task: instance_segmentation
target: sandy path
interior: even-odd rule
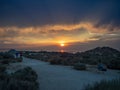
[[[82,90],[83,86],[89,83],[93,83],[93,82],[102,80],[103,79],[109,79],[107,80],[112,79],[118,77],[119,77],[120,74],[116,73],[119,71],[110,70],[109,69],[106,73],[102,74],[94,72],[86,71],[77,71],[73,69],[69,66],[65,66],[53,65],[49,65],[49,63],[44,62],[36,60],[28,59],[29,58],[24,58],[23,62],[19,64],[32,67],[37,73],[38,75],[38,80],[40,84],[40,90]]]

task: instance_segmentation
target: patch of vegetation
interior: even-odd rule
[[[74,64],[79,62],[92,65],[96,65],[100,63],[102,63],[107,66],[107,68],[113,69],[117,69],[120,70],[120,51],[117,50],[109,47],[99,47],[83,52],[79,52],[74,54],[72,53],[63,52],[65,53],[57,52],[32,52],[33,53],[29,52],[31,53],[27,52],[27,54],[25,56],[29,58],[40,60],[47,62],[50,62],[50,64],[65,65],[71,65],[73,66]]]
[[[14,56],[11,54],[6,52],[4,53],[0,53],[1,59],[14,59]]]
[[[86,65],[82,63],[77,63],[75,64],[74,65],[74,69],[79,70],[86,70]]]
[[[112,69],[116,69],[120,70],[120,58],[116,59],[118,60],[112,60],[108,66],[108,68]]]
[[[37,76],[36,72],[31,69],[30,67],[26,67],[26,68],[19,70],[14,73],[10,75],[6,73],[0,73],[0,90],[38,90],[39,86],[38,88]]]
[[[103,80],[100,82],[98,83],[97,81],[95,84],[86,86],[87,87],[83,90],[120,90],[120,77],[119,79],[115,79],[110,81]]]
[[[0,84],[2,79],[3,80],[7,79],[8,75],[6,73],[6,66],[1,64],[0,65]]]
[[[6,68],[7,67],[1,64],[0,67],[0,73],[1,73],[5,72]]]
[[[53,65],[60,65],[61,64],[60,60],[50,60],[50,64]]]
[[[1,59],[1,64],[9,64],[10,62],[11,61],[7,59],[3,59],[2,61]]]
[[[9,64],[11,62],[22,62],[22,57],[16,58],[11,54],[7,52],[5,53],[0,53],[0,63],[5,64]]]
[[[25,81],[23,80],[32,81],[30,82],[37,80],[37,76],[36,72],[31,69],[30,67],[27,67],[21,70],[19,70],[12,74],[12,76],[16,79],[22,80]]]

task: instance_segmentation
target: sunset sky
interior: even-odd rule
[[[109,46],[117,49],[120,50],[120,0],[0,0],[0,50],[9,50],[7,49],[14,48],[20,50],[43,50],[56,51],[60,50],[73,51],[83,51],[100,46]]]

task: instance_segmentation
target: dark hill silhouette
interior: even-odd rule
[[[105,64],[110,68],[116,69],[120,69],[120,51],[117,50],[109,47],[99,47],[92,49],[78,54],[77,52],[77,55],[82,58],[80,61],[80,62],[92,64],[96,64],[100,63],[100,62]]]
[[[120,55],[120,51],[117,50],[109,47],[98,47],[84,52],[84,53],[93,54],[106,55],[106,54],[109,55]]]

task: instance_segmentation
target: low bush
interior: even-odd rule
[[[50,64],[54,65],[58,65],[61,64],[61,60],[50,60]]]
[[[54,60],[50,60],[50,64],[55,65],[56,63],[56,61]]]
[[[6,66],[1,64],[0,65],[0,84],[2,79],[3,80],[4,80],[8,78],[8,75],[6,73]],[[1,89],[0,88],[0,90],[1,90]]]
[[[0,83],[0,90],[38,90],[38,83],[34,82],[30,82],[26,80],[25,81],[21,80],[18,80],[14,78],[8,78],[10,79],[1,80]]]
[[[120,90],[120,77],[119,79],[115,79],[110,81],[103,80],[100,82],[98,83],[97,81],[95,84],[91,85],[87,85],[85,89],[83,90]]]
[[[86,65],[82,63],[77,63],[75,64],[74,65],[74,69],[79,70],[86,70]]]
[[[120,70],[120,58],[117,60],[112,60],[108,66],[108,68],[112,69],[116,69]]]
[[[4,59],[14,59],[14,56],[12,54],[6,53],[2,53],[4,54],[0,54],[2,55]]]
[[[0,73],[1,73],[5,72],[6,68],[6,66],[0,64]]]
[[[16,71],[12,76],[17,79],[22,80],[33,81],[37,80],[37,76],[36,72],[31,69],[30,67],[27,67],[21,70]]]
[[[23,58],[21,57],[17,58],[14,59],[10,61],[14,63],[18,62],[22,62]]]
[[[23,58],[21,57],[17,59],[18,62],[22,62]]]
[[[10,62],[10,60],[6,59],[0,61],[2,62],[0,63],[5,64],[9,64]]]
[[[4,58],[3,57],[0,53],[0,60]]]
[[[36,72],[33,71],[30,67],[26,67],[26,68],[19,70],[14,73],[10,75],[9,75],[5,73],[1,73],[3,74],[0,73],[1,75],[0,76],[0,90],[38,90],[39,86],[38,88],[37,76]]]
[[[63,60],[62,62],[61,60],[61,64],[66,66],[70,65],[68,61],[67,60]]]

